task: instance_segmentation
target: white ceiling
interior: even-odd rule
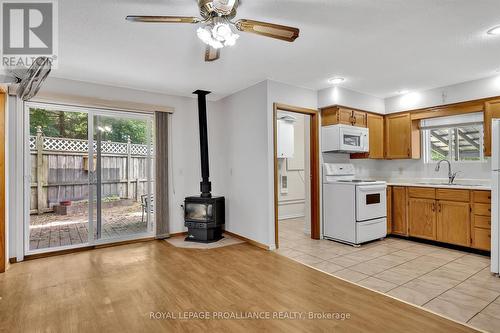
[[[222,59],[214,63],[204,63],[204,45],[196,36],[196,25],[130,23],[123,19],[128,14],[163,15],[197,15],[197,6],[195,0],[59,0],[59,69],[53,72],[53,76],[180,95],[189,95],[196,89],[213,90],[215,99],[224,96],[266,79],[270,79],[313,89],[328,88],[327,78],[337,75],[347,77],[343,87],[380,97],[387,97],[402,89],[427,89],[494,75],[495,69],[500,68],[500,36],[485,35],[485,31],[500,23],[499,0],[268,0],[244,0],[238,11],[238,18],[247,18],[296,26],[301,29],[301,35],[294,44],[243,33],[236,46],[222,50]]]

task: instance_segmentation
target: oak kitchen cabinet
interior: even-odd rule
[[[470,246],[470,213],[469,190],[442,189],[413,187],[409,189],[409,200],[408,198],[409,212],[408,216],[409,222],[409,235],[415,237],[443,242],[463,246]]]
[[[438,241],[467,247],[471,245],[471,241],[470,232],[471,228],[470,219],[470,202],[459,202],[445,201],[437,200],[437,239]]]
[[[392,203],[391,201],[392,211],[391,218],[392,222],[392,226],[391,233],[404,236],[408,236],[407,213],[407,206],[406,187],[396,186],[392,186]]]
[[[368,157],[371,159],[382,159],[385,157],[384,150],[384,116],[375,114],[369,113],[367,115],[367,126],[369,130],[369,152]]]
[[[409,235],[415,237],[432,240],[436,240],[436,203],[434,199],[409,198],[408,206],[409,212],[408,211],[409,223]]]
[[[362,127],[367,127],[367,113],[365,112],[354,110],[352,112],[352,124],[353,126]]]
[[[412,122],[411,116],[409,112],[405,113],[401,113],[392,115],[387,115],[385,118],[385,158],[390,159],[409,159],[413,158],[417,159],[420,158],[420,131],[418,128],[418,122]]]
[[[472,224],[471,233],[472,247],[477,249],[490,251],[491,247],[491,191],[473,191],[472,196]]]
[[[491,120],[494,118],[500,118],[500,99],[494,100],[485,102],[484,109],[484,115],[483,113],[484,121],[484,156],[491,156],[492,135],[492,131]]]
[[[340,106],[332,106],[321,110],[322,126],[326,126],[340,124],[355,126],[360,127],[367,127],[367,113],[362,111],[352,109]]]
[[[406,216],[408,228],[407,236],[431,240],[489,251],[491,242],[491,191],[424,187],[407,187],[405,192],[403,186],[391,186],[392,203],[391,214],[392,228],[387,231],[400,235],[405,235],[402,231],[406,222],[401,220],[403,214],[401,214],[402,208],[396,208],[395,188],[399,188],[400,193],[400,201],[404,199],[408,208]],[[399,221],[395,223],[395,214],[399,214]],[[406,192],[406,199],[402,194]]]

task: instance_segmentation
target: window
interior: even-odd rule
[[[426,163],[432,163],[444,159],[454,162],[479,162],[484,161],[483,144],[483,128],[482,119],[476,114],[464,115],[431,119],[422,121],[421,127],[423,131],[424,149],[424,159]]]

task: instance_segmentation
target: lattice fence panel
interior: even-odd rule
[[[34,136],[30,136],[29,139],[29,144],[30,150],[36,150],[36,137]]]
[[[127,154],[127,144],[125,143],[121,143],[108,141],[104,141],[101,145],[101,149],[102,153],[123,154]]]
[[[131,154],[134,155],[143,155],[143,156],[147,155],[147,145],[133,144],[131,144]]]
[[[42,137],[43,143],[43,151],[64,152],[73,152],[84,153],[88,152],[88,142],[87,140],[46,137]],[[124,155],[128,155],[128,143],[105,141],[101,143],[101,149],[102,153]],[[146,156],[147,154],[147,145],[137,144],[130,144],[130,151],[131,155]],[[35,151],[36,149],[36,136],[30,136],[29,143],[30,150]],[[93,142],[94,151],[98,150],[96,141]],[[153,152],[152,148],[150,152]]]
[[[88,140],[70,139],[66,139],[47,137],[43,137],[43,150],[48,151],[71,152],[84,152],[88,151]]]

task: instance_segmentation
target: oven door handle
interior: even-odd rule
[[[374,185],[370,186],[361,186],[357,188],[362,192],[373,192],[386,191],[387,187],[387,185]]]

